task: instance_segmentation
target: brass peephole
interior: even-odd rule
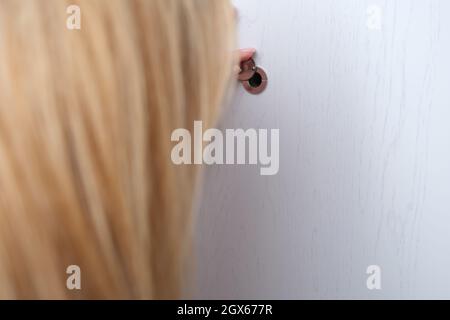
[[[246,61],[241,64],[241,68],[242,70],[239,75],[238,78],[242,83],[246,91],[252,94],[258,94],[262,92],[266,89],[268,80],[266,72],[261,68],[255,65],[255,60],[251,59]]]

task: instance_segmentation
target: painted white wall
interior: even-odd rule
[[[225,128],[280,128],[280,170],[277,176],[260,176],[258,166],[214,166],[206,168],[203,194],[198,217],[198,254],[197,298],[313,298],[450,298],[450,0],[235,0],[240,16],[240,34],[242,47],[255,46],[258,50],[256,62],[267,70],[270,82],[267,91],[259,96],[249,95],[240,87],[232,104],[228,107],[221,125]],[[381,290],[368,290],[366,268],[373,264],[381,266]],[[377,20],[374,8],[381,9],[380,25]]]

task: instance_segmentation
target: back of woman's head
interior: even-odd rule
[[[185,255],[189,251],[192,201],[196,177],[196,167],[173,165],[170,159],[171,133],[176,128],[192,126],[194,120],[202,120],[206,126],[214,123],[232,71],[233,25],[233,11],[227,0],[0,0],[0,298],[178,298],[185,262]],[[77,264],[81,271],[81,290],[70,291],[66,286],[66,267]],[[74,4],[81,8],[81,30],[70,30],[66,28],[67,7]]]

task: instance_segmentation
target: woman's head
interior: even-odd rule
[[[192,198],[196,177],[195,167],[173,165],[170,159],[171,133],[175,128],[192,127],[193,120],[202,120],[206,125],[214,124],[232,72],[234,39],[233,34],[234,14],[228,0],[46,0],[1,0],[0,5],[0,284],[0,298],[175,298],[179,293],[185,255],[189,249]],[[77,264],[81,270],[82,290],[70,292],[66,287],[66,267]],[[66,29],[67,7],[74,4],[81,8],[81,30]]]

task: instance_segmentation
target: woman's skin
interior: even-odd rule
[[[239,56],[239,62],[241,63],[246,61],[252,58],[256,52],[256,49],[252,48],[244,48],[246,49],[242,49],[238,50]],[[242,70],[240,66],[240,65],[235,67],[235,74],[238,75]]]

